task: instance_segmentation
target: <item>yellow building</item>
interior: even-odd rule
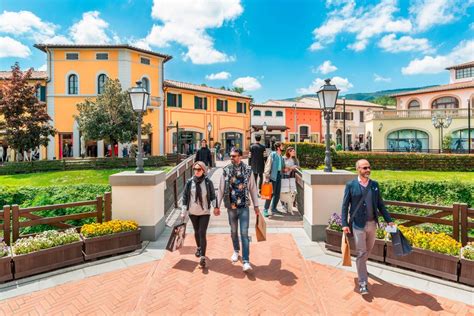
[[[47,151],[47,159],[59,159],[67,157],[94,156],[103,157],[111,152],[113,144],[107,144],[103,141],[93,142],[84,140],[81,136],[74,115],[78,114],[76,105],[88,98],[94,98],[100,93],[106,78],[118,78],[124,90],[135,85],[135,82],[140,80],[151,95],[151,99],[155,106],[150,109],[144,119],[145,123],[152,123],[152,134],[144,136],[144,142],[149,154],[154,155],[164,154],[164,143],[162,139],[164,122],[164,113],[162,104],[163,96],[164,64],[173,57],[127,45],[86,45],[38,44],[34,46],[47,54],[47,88],[46,99],[48,112],[58,133],[50,142]],[[117,144],[115,150],[121,157],[123,144]]]
[[[200,139],[210,139],[207,144],[213,147],[216,142],[221,143],[221,148],[228,152],[234,146],[246,151],[250,143],[250,108],[251,98],[236,92],[188,83],[169,80],[165,80],[164,85],[166,110],[165,117],[168,132],[166,136],[165,143],[166,152],[190,153],[199,148]],[[177,141],[176,122],[179,127],[179,147]],[[208,131],[209,125],[212,131]]]

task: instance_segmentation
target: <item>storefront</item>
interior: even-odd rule
[[[389,134],[387,139],[388,147],[388,151],[401,152],[429,152],[429,138],[427,133],[419,130],[407,129],[401,130],[395,131]]]
[[[226,154],[230,153],[231,149],[234,147],[239,149],[244,150],[243,145],[243,134],[238,132],[228,132],[224,133],[221,133],[221,142]]]
[[[185,131],[180,129],[179,137],[179,153],[188,154],[192,154],[196,152],[200,147],[200,142],[203,137],[203,133],[191,131]],[[173,140],[173,153],[178,152],[177,132],[173,132],[172,136]]]

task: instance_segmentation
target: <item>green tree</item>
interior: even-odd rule
[[[31,84],[29,81],[32,75],[32,69],[22,72],[18,63],[15,63],[12,67],[12,75],[11,80],[6,81],[4,85],[0,86],[0,113],[3,117],[2,127],[6,130],[6,138],[10,147],[20,153],[41,146],[47,146],[49,142],[49,136],[55,136],[55,130],[50,124],[51,119],[47,112],[46,103],[39,101],[36,95],[39,83]]]
[[[243,92],[244,94],[245,89],[244,91],[244,88],[240,87],[234,87],[229,90],[232,91],[242,94]]]
[[[444,152],[448,152],[452,150],[452,136],[450,135],[445,135],[443,138],[442,144],[442,148]]]
[[[386,106],[396,106],[396,99],[393,97],[389,97],[391,96],[383,95],[385,96],[380,96],[375,98],[371,100],[369,100],[370,102]]]
[[[126,143],[136,140],[137,134],[138,114],[132,108],[129,97],[128,92],[122,90],[120,83],[118,79],[108,79],[104,86],[104,92],[97,97],[96,100],[87,99],[83,102],[76,105],[80,114],[75,116],[78,122],[79,128],[87,140],[105,140],[112,144],[119,142]],[[151,128],[150,124],[142,125],[142,134],[150,134]],[[114,150],[112,150],[112,157],[116,156]]]

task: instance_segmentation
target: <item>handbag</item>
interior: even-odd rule
[[[404,236],[401,231],[397,229],[397,232],[393,233],[390,233],[391,235],[393,251],[396,256],[405,256],[411,253],[412,252],[412,248],[409,242]]]
[[[367,196],[368,192],[370,189],[371,188],[367,188],[369,189],[364,191],[361,199],[357,205],[355,209],[354,214],[350,217],[349,221],[349,225],[350,235],[354,234],[353,233],[353,220],[360,208],[362,204],[365,200]]]
[[[264,218],[260,212],[257,216],[256,221],[256,227],[255,225],[256,231],[256,237],[258,242],[261,241],[266,241],[266,223]]]
[[[181,214],[181,209],[179,208],[174,208],[174,209],[170,211],[165,221],[165,225],[168,227],[173,227],[178,220]]]
[[[342,266],[352,267],[350,266],[352,266],[350,250],[349,238],[348,238],[347,234],[343,233],[341,241],[342,262]]]
[[[187,224],[184,220],[184,222],[174,226],[171,233],[170,237],[166,246],[166,250],[172,252],[182,248],[186,235],[186,224]]]
[[[273,191],[273,187],[271,183],[270,182],[262,184],[261,191],[261,198],[267,200],[271,200],[272,198]]]

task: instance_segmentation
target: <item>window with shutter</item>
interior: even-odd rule
[[[177,95],[173,93],[167,93],[167,106],[170,107],[177,107]]]

